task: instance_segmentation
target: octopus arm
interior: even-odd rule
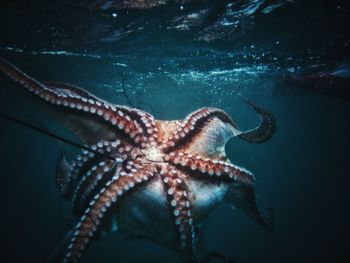
[[[238,184],[232,184],[226,194],[225,199],[226,202],[233,204],[235,208],[237,208],[264,227],[269,231],[273,230],[272,229],[273,223],[273,211],[270,209],[261,209],[257,203],[257,199],[253,187],[248,185]]]
[[[103,185],[115,175],[119,174],[121,169],[121,163],[106,159],[98,162],[94,165],[90,166],[86,169],[86,173],[80,176],[80,177],[77,181],[76,186],[72,195],[73,210],[74,214],[79,215],[83,214],[85,208],[102,187],[101,186]]]
[[[150,114],[144,111],[134,108],[130,108],[125,106],[108,104],[110,103],[103,101],[97,97],[86,91],[74,85],[53,81],[45,82],[48,86],[58,88],[66,91],[67,92],[73,92],[90,100],[96,101],[100,101],[109,106],[116,109],[121,117],[125,116],[128,121],[131,119],[136,122],[142,134],[146,137],[150,137],[152,142],[156,137],[157,130],[155,121],[154,117]]]
[[[117,173],[101,187],[98,192],[89,203],[86,208],[78,223],[66,239],[62,248],[63,252],[58,255],[62,257],[58,262],[76,262],[86,248],[90,243],[92,239],[100,236],[101,232],[106,231],[115,230],[106,228],[110,226],[111,217],[115,208],[125,196],[129,194],[133,189],[146,183],[156,176],[155,175],[151,166],[146,166],[134,172],[126,173],[122,174],[123,170]]]
[[[196,245],[197,239],[197,234],[195,228],[195,226],[192,209],[193,209],[193,205],[190,200],[188,191],[188,187],[185,183],[189,176],[179,170],[175,169],[168,169],[164,172],[166,173],[166,175],[163,180],[164,186],[166,193],[169,206],[172,212],[174,225],[177,233],[179,246],[179,251],[182,257],[184,263],[189,263],[193,262],[195,256],[194,249]],[[162,174],[164,171],[161,171],[161,175]]]
[[[78,95],[84,97],[88,99],[92,99],[96,101],[103,101],[92,94],[75,85],[60,82],[56,81],[46,81],[44,82],[43,82],[46,86],[62,90],[63,91],[68,94],[74,95]]]
[[[31,98],[35,98],[35,103],[44,106],[45,111],[49,112],[80,138],[84,142],[90,144],[97,143],[96,138],[112,141],[118,138],[120,139],[127,140],[135,145],[139,145],[146,142],[148,138],[153,137],[155,124],[152,116],[139,110],[110,104],[92,95],[86,91],[73,85],[54,82],[40,82],[32,78],[13,65],[0,57],[0,69],[4,74],[17,83],[25,90],[31,94]]]
[[[276,122],[275,118],[272,113],[261,107],[255,103],[248,100],[242,97],[243,101],[244,100],[259,114],[260,118],[260,124],[256,127],[252,129],[246,131],[239,135],[240,138],[248,142],[253,143],[258,143],[263,142],[271,138],[276,128]]]
[[[234,182],[245,185],[253,185],[255,180],[254,175],[249,171],[244,168],[232,164],[221,160],[213,160],[208,158],[204,158],[199,155],[195,155],[187,153],[181,152],[176,153],[172,152],[166,157],[166,161],[168,161],[176,166],[181,169],[187,170],[193,172],[199,176],[203,176],[207,178],[211,178],[230,182]]]
[[[118,140],[112,142],[104,140],[100,140],[98,143],[91,145],[85,147],[77,157],[73,160],[71,164],[67,162],[63,152],[57,166],[56,175],[56,182],[58,189],[62,196],[68,200],[72,200],[73,194],[79,182],[84,176],[89,175],[97,170],[97,166],[101,166],[100,164],[106,161],[116,161],[120,159],[121,155],[119,151],[115,152],[115,149],[119,146],[124,146],[125,148],[125,143],[122,143]],[[126,145],[127,150],[131,149],[131,145]],[[89,170],[93,169],[93,171]]]
[[[180,152],[175,153],[170,153],[166,160],[173,164],[180,169],[189,171],[198,178],[210,178],[214,181],[231,183],[229,189],[225,196],[225,200],[231,203],[236,207],[265,227],[269,230],[271,230],[272,224],[272,214],[268,211],[263,212],[258,206],[257,204],[253,186],[255,181],[254,175],[249,171],[242,167],[240,167],[229,162],[225,162],[221,160],[215,160],[202,158],[200,155],[196,155]]]
[[[242,133],[242,132],[238,130],[235,124],[228,114],[221,110],[213,108],[202,108],[190,114],[180,123],[178,128],[163,145],[165,153],[168,153],[179,149],[212,157],[223,156],[224,154],[224,149],[226,144],[229,139]]]
[[[124,143],[118,140],[110,142],[109,141],[102,140],[95,144],[88,147],[92,150],[83,149],[79,155],[69,165],[63,156],[59,162],[56,177],[56,181],[61,194],[64,198],[73,202],[74,212],[75,214],[79,215],[83,212],[83,208],[90,199],[90,197],[96,194],[96,189],[112,176],[117,167],[125,160],[132,147],[131,145]]]
[[[204,155],[213,158],[225,158],[225,145],[232,137],[239,136],[240,138],[249,142],[256,143],[265,141],[269,139],[275,131],[276,125],[274,116],[268,111],[254,103],[246,99],[243,99],[260,115],[260,124],[255,128],[245,131],[240,131],[235,123],[228,114],[221,110],[213,108],[202,108],[188,115],[178,126],[177,130],[164,143],[164,152],[168,153],[179,149]]]

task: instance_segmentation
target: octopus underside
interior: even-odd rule
[[[254,189],[255,177],[251,172],[230,162],[225,153],[225,146],[229,139],[235,136],[249,142],[262,142],[268,140],[275,130],[275,119],[271,113],[252,102],[245,100],[261,117],[260,125],[248,131],[241,131],[227,113],[217,108],[202,108],[187,115],[184,119],[171,121],[156,120],[151,114],[138,109],[109,103],[76,86],[57,82],[40,82],[32,78],[4,59],[0,58],[0,71],[18,84],[28,98],[41,106],[71,131],[84,143],[85,147],[73,161],[68,162],[63,154],[58,166],[56,180],[62,197],[72,202],[73,212],[79,219],[76,226],[68,233],[57,262],[76,262],[91,242],[112,231],[118,231],[128,238],[146,238],[178,252],[184,262],[199,262],[197,250],[202,222],[213,209],[223,201],[229,202],[262,225],[269,229],[271,225],[271,218],[262,213],[257,204]]]

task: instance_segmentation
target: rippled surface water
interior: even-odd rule
[[[345,1],[222,1],[219,5],[209,1],[192,4],[177,4],[144,10],[117,10],[110,8],[90,9],[64,1],[59,4],[31,0],[0,3],[0,55],[13,63],[38,80],[53,80],[75,84],[111,102],[125,105],[132,104],[150,112],[158,119],[181,119],[195,109],[206,106],[218,107],[229,113],[242,129],[254,127],[260,120],[238,95],[246,97],[273,112],[277,121],[277,131],[270,141],[260,144],[250,144],[235,138],[228,143],[226,150],[231,161],[253,171],[257,179],[256,190],[261,204],[274,210],[274,230],[269,233],[239,211],[226,204],[219,206],[204,224],[202,252],[219,251],[239,262],[349,262],[350,206],[349,182],[350,105],[348,100],[303,89],[285,81],[289,76],[343,70],[347,75],[349,66],[349,4]],[[1,220],[3,244],[0,255],[1,262],[50,262],[55,249],[68,229],[67,222],[73,225],[76,219],[72,217],[69,204],[61,200],[54,182],[56,164],[60,154],[60,146],[55,140],[0,118],[0,150],[2,215]],[[162,247],[143,240],[125,240],[117,233],[113,233],[92,244],[82,258],[83,262],[180,262],[178,256]],[[17,96],[10,81],[0,76],[0,111],[45,127],[68,138],[75,137],[28,102]],[[63,144],[64,149],[72,157],[78,150]],[[335,89],[335,84],[329,83],[330,89]]]

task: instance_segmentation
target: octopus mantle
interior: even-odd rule
[[[74,214],[80,218],[73,230],[68,234],[59,262],[76,262],[91,241],[113,230],[117,230],[130,238],[147,238],[179,252],[184,262],[197,262],[196,248],[198,243],[200,224],[209,212],[223,200],[230,202],[264,226],[268,227],[269,221],[260,213],[256,204],[253,186],[255,179],[251,172],[230,162],[225,154],[225,145],[230,138],[237,136],[249,142],[261,142],[267,140],[274,131],[275,123],[273,116],[252,102],[247,101],[261,117],[261,124],[254,129],[242,133],[233,121],[224,111],[213,108],[202,108],[188,115],[185,119],[176,121],[156,121],[153,116],[141,110],[112,104],[102,100],[82,89],[71,85],[54,82],[40,82],[30,77],[8,62],[0,58],[0,70],[11,79],[18,83],[29,97],[42,106],[80,138],[88,146],[69,164],[63,155],[58,165],[57,178],[57,185],[63,197],[72,202]]]

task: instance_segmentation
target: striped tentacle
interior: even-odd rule
[[[91,150],[91,151],[86,150],[82,150],[81,154],[79,154],[73,162],[72,165],[72,178],[75,180],[79,180],[88,169],[99,159],[107,159],[107,157],[104,157],[102,154],[108,154],[108,156],[112,157],[111,151],[115,149],[121,144],[120,140],[117,140],[112,142],[104,140],[102,140],[95,144],[90,146]],[[101,155],[98,155],[99,152]]]
[[[44,84],[52,89],[59,89],[63,91],[67,94],[71,93],[72,94],[77,94],[88,99],[99,100],[101,100],[92,94],[84,90],[77,86],[71,84],[53,81],[45,81]]]
[[[157,134],[158,130],[157,130],[155,121],[154,117],[150,114],[146,112],[139,110],[140,109],[131,108],[124,106],[119,108],[121,109],[119,110],[123,110],[124,114],[127,114],[131,116],[135,121],[137,121],[142,129],[142,132],[145,139],[143,144],[141,144],[142,147],[146,147],[146,144],[152,144],[155,146],[154,142],[157,140]]]
[[[117,205],[118,201],[135,187],[147,182],[153,178],[154,174],[151,166],[147,165],[135,173],[129,173],[122,176],[120,171],[116,173],[94,197],[85,211],[79,222],[74,229],[73,236],[70,240],[65,254],[62,262],[76,262],[97,232],[103,228],[102,220],[105,219],[105,216],[112,206]]]
[[[191,140],[195,136],[200,133],[204,126],[212,119],[216,117],[225,123],[227,123],[235,128],[236,126],[232,119],[223,111],[218,109],[212,108],[202,108],[192,113],[185,118],[181,123],[179,127],[169,139],[163,143],[163,152],[168,153],[174,149],[182,146]]]
[[[157,130],[154,118],[151,114],[137,109],[124,106],[119,106],[114,105],[118,111],[118,115],[124,116],[128,119],[129,117],[136,122],[141,129],[138,130],[144,135],[145,142],[154,141],[157,135]],[[97,101],[99,100],[98,98],[86,91],[74,85],[64,83],[56,82],[44,82],[52,88],[58,88],[62,90],[65,90],[69,92],[73,91],[74,93],[78,94],[83,97]]]
[[[75,187],[80,174],[82,174],[81,171],[85,169],[86,165],[96,154],[92,151],[91,152],[84,149],[74,160],[70,166],[63,155],[62,156],[58,164],[56,176],[56,183],[59,189],[60,194],[66,199],[71,200],[72,194]]]
[[[0,70],[6,75],[14,81],[20,84],[33,94],[50,104],[58,106],[91,116],[91,117],[95,117],[116,128],[127,136],[129,140],[138,145],[142,144],[144,141],[143,130],[137,122],[132,120],[130,116],[122,111],[124,107],[115,106],[91,96],[85,97],[88,93],[84,91],[76,92],[78,88],[70,89],[68,85],[62,88],[62,84],[56,87],[52,84],[46,85],[30,77],[4,59],[0,58]]]
[[[272,113],[264,109],[255,103],[243,98],[260,116],[260,125],[253,129],[246,131],[239,135],[240,138],[244,140],[252,143],[256,143],[263,142],[271,138],[276,128],[276,122],[275,118]]]
[[[71,200],[73,192],[77,185],[80,179],[91,167],[98,159],[107,159],[107,155],[112,159],[116,157],[114,153],[111,154],[112,150],[116,149],[121,143],[119,139],[111,142],[104,140],[102,140],[97,143],[90,146],[91,151],[84,149],[81,152],[72,163],[73,164],[69,166],[68,164],[64,165],[66,161],[63,158],[60,163],[56,178],[57,178],[57,183],[59,187],[61,195],[69,200]],[[64,176],[62,171],[64,167],[70,168],[66,170],[66,174]]]
[[[88,198],[89,194],[94,190],[101,181],[108,180],[112,175],[115,170],[116,166],[119,162],[109,160],[107,161],[101,161],[96,165],[92,166],[91,169],[86,172],[81,178],[78,183],[73,194],[72,198],[73,208],[73,212],[78,215],[83,212],[84,204],[89,201]]]
[[[166,156],[165,160],[177,166],[178,167],[182,167],[189,170],[196,171],[202,174],[206,175],[210,177],[227,179],[227,180],[247,185],[253,185],[255,181],[254,175],[249,171],[244,168],[234,165],[228,162],[225,162],[221,160],[214,160],[206,158],[202,158],[200,155],[192,154],[181,152],[173,152]]]
[[[167,198],[172,211],[172,213],[174,220],[174,225],[176,229],[178,235],[179,247],[180,252],[183,258],[184,262],[193,262],[194,258],[194,252],[197,238],[195,229],[194,225],[194,221],[192,213],[192,207],[191,202],[189,198],[187,186],[185,183],[187,176],[182,172],[176,169],[167,169],[161,171],[161,175],[166,174],[163,178],[164,186],[167,194]]]
[[[74,194],[72,199],[73,201],[73,210],[78,214],[82,213],[84,208],[91,200],[96,194],[104,185],[115,173],[115,169],[118,165],[122,167],[122,171],[120,172],[120,176],[124,176],[131,173],[137,173],[138,170],[142,168],[143,165],[140,160],[131,158],[127,159],[125,157],[130,151],[128,147],[120,147],[118,152],[122,158],[118,158],[114,161],[102,161],[95,165],[82,177],[77,186]],[[123,152],[119,150],[123,148]]]

